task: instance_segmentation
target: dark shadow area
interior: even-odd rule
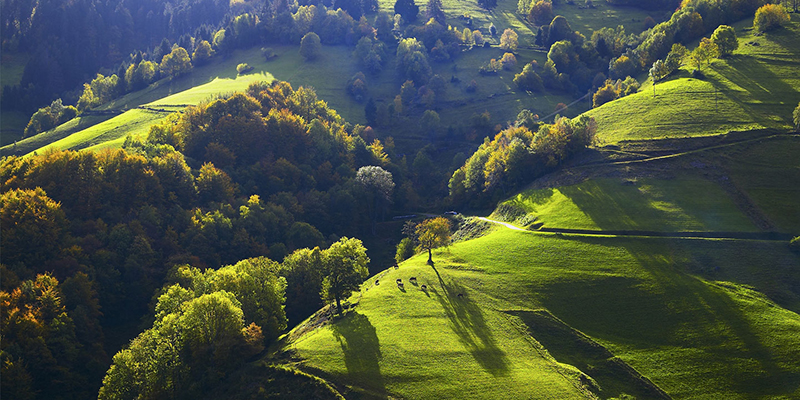
[[[640,374],[601,345],[563,323],[545,310],[528,312],[521,311],[508,313],[520,318],[528,328],[530,334],[559,362],[573,365],[594,379],[601,388],[596,394],[602,398],[616,398],[623,394],[645,399],[669,399],[670,397],[648,379]]]
[[[371,391],[375,394],[379,393],[382,398],[386,398],[386,390],[384,380],[380,370],[379,362],[382,356],[376,330],[369,321],[368,317],[355,311],[351,311],[342,318],[331,325],[334,337],[341,345],[345,363],[350,380],[362,387]]]
[[[760,54],[755,56],[747,55],[734,55],[729,60],[729,65],[718,64],[711,66],[715,71],[748,92],[756,102],[739,98],[736,92],[728,91],[722,83],[710,77],[706,79],[711,83],[721,92],[720,96],[726,96],[746,110],[752,110],[759,108],[758,112],[751,112],[751,116],[761,125],[771,128],[781,128],[781,124],[769,118],[765,118],[762,114],[771,114],[781,119],[786,123],[790,123],[791,109],[790,105],[780,106],[780,99],[796,99],[800,94],[771,71],[759,59]],[[769,62],[778,62],[774,59]]]
[[[446,283],[441,276],[436,268],[432,267],[436,273],[442,290],[440,291],[431,286],[429,290],[441,305],[450,323],[451,328],[459,337],[462,342],[469,348],[472,355],[483,369],[496,376],[505,375],[509,369],[508,362],[504,353],[498,346],[485,320],[482,312],[475,302],[471,301],[465,288],[454,282]]]

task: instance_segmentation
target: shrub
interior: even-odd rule
[[[542,78],[534,71],[532,64],[526,64],[521,73],[515,75],[513,82],[518,86],[520,90],[539,92],[544,91],[544,86]]]
[[[305,34],[301,40],[300,49],[300,53],[303,58],[307,61],[311,61],[319,57],[321,53],[321,45],[320,38],[315,32],[310,32]]]
[[[516,57],[511,53],[505,53],[501,59],[500,61],[502,65],[502,68],[506,70],[512,70],[516,65],[516,61],[517,63]]]
[[[414,255],[415,249],[415,245],[412,239],[407,237],[402,239],[400,243],[397,245],[395,259],[396,262],[399,263],[409,258]]]
[[[784,7],[778,4],[766,4],[758,9],[756,12],[753,25],[756,30],[760,32],[766,32],[780,27],[789,22],[790,18]]]
[[[733,27],[726,25],[721,25],[712,33],[711,40],[717,45],[720,56],[726,56],[732,54],[737,49],[739,44]]]
[[[495,59],[491,59],[488,64],[479,68],[479,73],[482,75],[492,75],[497,73],[502,67],[501,62]]]
[[[473,81],[472,79],[468,85],[467,84],[466,91],[469,93],[473,93],[477,91],[477,83],[473,78]]]
[[[619,94],[611,80],[607,80],[604,86],[600,87],[595,93],[593,97],[593,107],[595,108],[600,106],[606,103],[614,100],[618,98]]]
[[[41,108],[33,114],[24,131],[23,137],[26,138],[51,129],[73,118],[77,115],[77,109],[73,106],[64,106],[60,98],[52,102],[50,106]]]
[[[242,75],[253,70],[255,68],[248,65],[250,64],[244,63],[239,63],[236,68],[237,72],[238,75]]]
[[[363,101],[368,95],[368,89],[365,76],[362,72],[358,72],[348,81],[346,89],[347,93],[354,97],[357,102]]]

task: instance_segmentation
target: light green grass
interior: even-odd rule
[[[529,190],[517,195],[504,203],[523,210],[537,217],[536,222],[547,228],[602,230],[627,230],[676,232],[689,231],[721,231],[726,232],[759,230],[736,207],[721,188],[712,182],[700,178],[683,177],[670,180],[645,178],[636,180],[628,180],[608,178],[591,180],[575,185],[550,189]]]
[[[582,398],[574,372],[557,364],[538,350],[513,323],[510,316],[494,309],[491,299],[480,293],[469,291],[444,273],[440,281],[433,269],[418,264],[410,264],[381,276],[380,285],[368,284],[355,310],[336,323],[309,333],[291,345],[298,355],[308,360],[307,365],[339,381],[358,386],[383,399],[389,393],[416,399],[468,398],[477,399],[527,399],[531,398],[554,399]],[[430,288],[427,293],[407,281],[410,276],[416,276],[420,285],[425,284]],[[398,278],[405,279],[405,291],[400,291],[393,281]],[[464,298],[457,298],[458,293],[466,294]]]
[[[488,375],[480,358],[485,352],[470,353],[469,343],[491,343],[502,352],[510,371],[528,367],[527,379],[556,378],[532,362],[538,359],[515,344],[514,331],[497,311],[517,314],[545,309],[565,323],[593,339],[675,398],[790,398],[800,395],[800,348],[798,294],[791,286],[800,281],[797,256],[789,252],[784,243],[741,241],[560,236],[497,229],[485,237],[457,244],[434,254],[437,270],[452,294],[443,301],[437,295],[445,293],[433,269],[423,265],[426,256],[417,256],[381,278],[380,287],[371,286],[349,317],[301,338],[295,346],[306,367],[330,375],[334,381],[357,385],[407,398],[444,398],[438,390],[447,390],[460,378],[471,398],[497,397],[497,385],[504,386],[508,397],[543,398],[554,395],[550,385],[508,386],[512,373],[470,386],[474,379]],[[601,385],[600,397],[608,398],[634,392],[624,376],[606,376],[607,367],[599,364],[585,371]],[[430,298],[406,282],[406,293],[397,290],[393,279],[414,276],[434,288]],[[781,307],[755,290],[725,280],[736,280],[768,293],[794,312]],[[450,303],[479,310],[481,318],[469,311],[447,313]],[[527,326],[533,338],[551,338],[552,332],[539,331],[542,326]],[[482,342],[474,332],[478,327],[490,339]],[[552,347],[555,358],[566,357],[562,349]],[[361,328],[352,328],[349,318],[362,321]],[[460,301],[453,292],[466,294]],[[471,339],[453,340],[461,334]]]
[[[598,137],[603,141],[612,143],[624,140],[716,135],[733,130],[746,130],[762,128],[789,129],[792,108],[800,101],[800,44],[800,23],[792,22],[789,27],[756,37],[750,32],[745,32],[740,29],[750,22],[744,21],[736,24],[740,47],[730,58],[715,60],[710,67],[704,69],[705,79],[686,78],[688,67],[684,67],[679,77],[657,84],[655,99],[651,83],[644,84],[640,92],[606,104],[586,113],[598,121]],[[759,46],[747,45],[755,41]]]
[[[79,131],[31,152],[41,152],[51,148],[58,149],[86,149],[99,150],[112,147],[120,147],[128,135],[139,137],[146,135],[150,127],[167,117],[170,113],[141,109],[131,109],[120,115]],[[198,86],[188,90],[174,94],[143,106],[171,111],[178,111],[187,105],[194,105],[210,99],[214,96],[244,90],[254,81],[270,81],[272,77],[266,74],[250,74],[233,79],[225,78],[218,78],[206,84]],[[65,126],[76,122],[74,120],[65,124]]]

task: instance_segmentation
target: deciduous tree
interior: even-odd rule
[[[665,78],[670,72],[665,62],[661,60],[657,60],[653,65],[649,71],[649,74],[652,81],[654,96],[655,98],[656,91],[655,89],[656,83]]]
[[[500,45],[501,48],[512,52],[517,50],[518,44],[518,35],[511,29],[507,27],[501,36]]]
[[[321,295],[325,300],[334,300],[340,315],[342,314],[341,299],[351,294],[368,276],[367,266],[369,259],[366,254],[366,250],[359,239],[345,237],[334,243],[327,249],[323,251],[323,279]]]
[[[721,25],[712,33],[711,39],[717,46],[719,50],[720,56],[727,56],[732,54],[737,49],[739,45],[734,28],[727,25]]]
[[[425,220],[416,227],[416,233],[419,250],[427,250],[429,255],[428,264],[433,266],[432,253],[432,249],[449,245],[450,241],[450,221],[442,217]]]
[[[758,9],[756,12],[753,25],[756,30],[760,32],[766,32],[783,26],[789,22],[790,18],[784,7],[779,4],[766,4]]]
[[[312,61],[318,58],[321,54],[321,45],[320,38],[315,32],[310,32],[305,34],[301,40],[300,49],[300,53],[303,58],[307,61]]]

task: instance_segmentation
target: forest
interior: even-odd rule
[[[783,362],[797,355],[787,331],[798,321],[800,224],[796,202],[796,140],[800,125],[797,37],[800,2],[749,0],[557,0],[426,0],[244,0],[96,1],[2,0],[2,148],[0,152],[0,391],[13,399],[322,398],[459,398],[452,385],[426,358],[438,352],[466,357],[470,385],[492,380],[475,398],[496,398],[502,385],[533,388],[538,385],[508,372],[511,367],[560,382],[548,393],[521,391],[517,396],[583,398],[757,397],[798,394],[799,371]],[[718,329],[746,343],[754,360],[771,351],[778,364],[758,370],[774,391],[746,380],[734,395],[709,382],[680,381],[652,365],[657,348],[706,345],[700,338]],[[687,327],[662,343],[654,332],[642,345],[561,298],[561,291],[600,289],[602,298],[649,286],[643,304],[667,315],[695,301],[704,302],[721,321],[717,329],[670,317]],[[388,357],[417,339],[392,323],[440,317],[418,330],[442,341],[418,360],[420,375],[404,377],[401,367],[418,361]],[[777,307],[768,328],[738,328],[765,303]],[[734,259],[723,248],[736,240],[764,260]],[[222,90],[167,100],[220,78]],[[744,263],[773,263],[775,271],[761,275],[744,269]],[[424,312],[408,311],[399,297],[420,291],[427,297],[409,301]],[[726,361],[683,367],[722,373]],[[565,345],[566,339],[608,352],[608,357]],[[787,141],[754,162],[757,147]],[[436,386],[422,394],[408,382],[417,379]],[[632,265],[651,271],[658,283],[645,282]],[[115,127],[90,138],[82,133],[116,122]],[[609,306],[598,313],[630,325]],[[146,115],[141,123],[125,119],[131,111]],[[774,342],[761,343],[770,332],[782,332]],[[684,382],[694,382],[698,392],[683,392]],[[550,270],[542,276],[524,275],[539,267]],[[501,224],[526,233],[510,237]],[[561,262],[576,275],[556,271]]]

